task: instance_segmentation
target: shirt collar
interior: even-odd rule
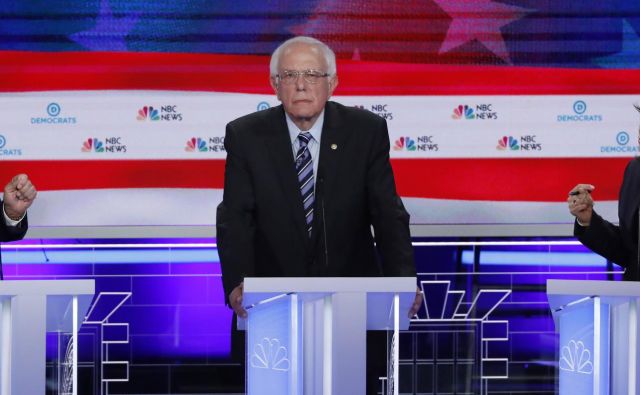
[[[318,118],[312,127],[308,131],[311,135],[313,140],[314,140],[319,144],[320,142],[324,120],[324,108]],[[298,134],[302,132],[295,124],[287,113],[285,111],[286,120],[291,141],[292,145],[294,144],[298,136]]]

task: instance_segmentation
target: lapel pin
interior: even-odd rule
[[[332,150],[336,150],[338,146],[336,145],[338,144],[332,144],[331,147]]]

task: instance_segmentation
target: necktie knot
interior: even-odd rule
[[[311,137],[310,133],[306,132],[301,132],[300,134],[299,132],[298,139],[300,144],[300,148],[303,148],[307,146],[311,138]]]

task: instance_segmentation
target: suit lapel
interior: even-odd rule
[[[291,142],[286,122],[283,108],[279,105],[274,112],[274,116],[270,123],[274,125],[267,143],[270,156],[278,176],[283,193],[287,200],[291,209],[290,213],[299,233],[303,236],[303,240],[308,241],[304,211],[302,200],[300,196],[298,181],[294,163]]]

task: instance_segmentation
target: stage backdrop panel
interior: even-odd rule
[[[566,211],[565,194],[577,181],[595,183],[600,212],[615,219],[615,200],[623,166],[637,150],[635,142],[636,113],[629,111],[634,95],[553,95],[507,97],[503,96],[341,96],[333,99],[349,106],[365,108],[387,118],[390,135],[390,152],[399,190],[411,214],[411,224],[569,224],[571,220]],[[225,158],[224,133],[226,123],[244,114],[279,104],[272,95],[205,92],[98,91],[88,92],[11,93],[0,95],[0,104],[7,114],[0,122],[4,178],[15,172],[30,173],[41,194],[31,213],[34,226],[143,226],[162,225],[213,226],[217,204],[221,201]]]
[[[314,1],[246,3],[196,2],[174,4],[158,1],[93,0],[82,3],[63,1],[44,4],[10,1],[3,6],[0,48],[0,161],[0,181],[18,172],[29,172],[42,194],[31,213],[32,237],[61,234],[61,229],[81,229],[72,235],[105,235],[117,227],[119,236],[136,227],[150,227],[166,236],[185,236],[185,229],[201,229],[208,237],[215,233],[215,208],[221,198],[224,167],[224,125],[235,117],[278,105],[268,80],[269,55],[281,41],[298,34],[312,35],[325,41],[337,51],[339,83],[334,100],[376,113],[387,120],[390,133],[390,152],[399,192],[412,216],[413,235],[569,235],[572,219],[565,208],[566,191],[579,182],[593,183],[599,212],[615,222],[617,192],[627,161],[637,154],[638,115],[631,105],[640,101],[639,5],[608,1],[567,2],[423,1],[412,2]]]

